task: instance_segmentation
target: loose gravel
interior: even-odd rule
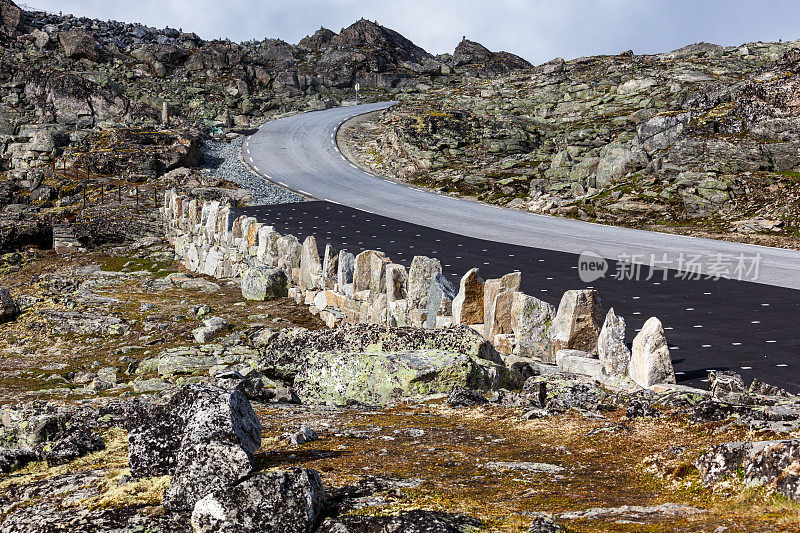
[[[230,142],[222,142],[210,141],[206,142],[203,148],[204,162],[204,170],[220,178],[226,179],[252,192],[253,198],[252,205],[269,205],[307,201],[307,198],[287,190],[253,173],[247,166],[243,164],[239,157],[240,148],[245,138],[241,137]]]

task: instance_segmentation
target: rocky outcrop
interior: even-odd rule
[[[81,31],[69,31],[59,33],[59,42],[62,50],[67,57],[73,59],[87,59],[91,61],[96,61],[100,58],[94,38],[90,33]]]
[[[296,468],[288,471],[280,471],[257,474],[231,487],[216,490],[195,503],[191,518],[192,529],[196,533],[253,533],[263,531],[286,533],[309,533],[315,530],[322,517],[325,501],[325,495],[320,476],[316,471]]]
[[[251,472],[253,455],[261,443],[261,425],[244,395],[237,391],[229,392],[213,387],[189,386],[182,389],[163,405],[137,402],[128,413],[128,428],[129,460],[131,475],[137,477],[172,475],[172,480],[164,498],[164,506],[171,510],[192,509],[195,503],[213,491],[234,485]]]
[[[438,350],[367,353],[338,353],[324,352],[311,355],[295,378],[294,386],[304,403],[323,403],[330,402],[341,405],[353,400],[373,405],[385,405],[405,398],[448,393],[456,386],[468,387],[480,390],[503,388],[514,388],[521,384],[519,378],[507,367],[452,351]]]
[[[453,55],[453,63],[457,70],[466,72],[470,75],[480,77],[491,77],[519,70],[530,69],[533,65],[520,57],[507,52],[492,52],[480,44],[465,38],[457,46]]]

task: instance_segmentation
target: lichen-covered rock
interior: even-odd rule
[[[557,413],[568,411],[574,408],[590,411],[596,411],[609,395],[595,384],[592,380],[572,374],[559,373],[532,377],[525,382],[521,393],[529,399],[532,405],[538,405],[545,408],[550,412]]]
[[[343,516],[325,520],[317,531],[319,533],[359,533],[376,531],[387,532],[420,533],[468,533],[475,530],[484,524],[479,520],[466,516],[433,511],[414,510],[403,512],[396,516]]]
[[[523,357],[536,359],[546,363],[555,363],[554,353],[549,349],[550,339],[549,330],[555,317],[555,309],[548,303],[536,298],[517,291],[513,297],[511,313],[512,327],[517,343],[515,354]]]
[[[598,356],[607,374],[611,376],[627,376],[631,353],[626,344],[625,339],[625,322],[623,318],[616,315],[612,307],[607,315],[598,339]]]
[[[597,359],[593,358],[591,354],[577,350],[559,350],[556,355],[556,363],[560,371],[570,373],[578,374],[595,378],[601,378],[606,374],[601,362]]]
[[[385,253],[373,250],[366,250],[355,257],[353,277],[353,289],[354,293],[371,290],[373,282],[373,260],[374,258],[378,267],[384,264]],[[380,270],[377,275],[380,276]]]
[[[218,388],[193,385],[184,387],[163,405],[140,402],[134,404],[128,415],[129,464],[133,477],[173,476],[170,486],[164,497],[164,506],[174,510],[191,509],[197,501],[215,489],[232,485],[251,472],[253,455],[260,446],[261,425],[244,395],[237,391],[229,392]]]
[[[800,440],[783,440],[785,441],[769,442],[760,447],[758,451],[752,450],[744,462],[744,481],[752,483],[758,483],[769,486],[774,486],[775,490],[790,499],[795,500],[800,499]]]
[[[267,531],[277,533],[312,533],[321,519],[325,503],[325,495],[319,473],[314,470],[296,468],[286,471],[277,471],[258,474],[230,487],[214,491],[196,503],[191,516],[191,523],[194,533],[255,533]]]
[[[520,381],[514,372],[504,366],[456,352],[439,350],[368,353],[318,353],[311,355],[295,379],[294,386],[304,403],[322,403],[331,402],[341,405],[353,400],[371,404],[383,405],[406,398],[449,393],[455,385],[482,390],[501,388],[513,389],[519,387]]]
[[[43,444],[39,449],[39,456],[46,461],[49,467],[65,464],[93,452],[99,451],[105,449],[105,444],[103,438],[99,435],[79,430],[70,432],[65,438],[49,443]]]
[[[278,299],[287,297],[288,293],[288,280],[284,271],[275,268],[259,267],[244,269],[241,282],[242,295],[245,299],[259,301]]]
[[[751,442],[745,441],[743,442],[728,442],[713,447],[707,452],[700,456],[695,463],[699,471],[702,481],[707,484],[716,483],[728,476],[735,475],[746,461],[767,446],[781,441],[773,441]]]
[[[593,354],[597,354],[597,343],[602,325],[602,308],[597,291],[593,290],[570,290],[563,295],[554,320],[550,329],[551,337],[550,349],[553,355],[563,349],[581,350]]]
[[[465,325],[435,330],[428,330],[406,327],[390,327],[367,324],[349,324],[330,330],[310,331],[306,330],[284,331],[270,339],[267,345],[262,348],[259,366],[269,376],[275,374],[281,377],[291,378],[304,366],[311,355],[318,352],[360,352],[375,353],[423,350],[444,350],[500,363],[500,358],[493,346],[478,333]]]
[[[737,403],[748,393],[741,375],[731,371],[725,371],[711,370],[709,373],[709,387],[711,398],[716,401],[722,401],[720,402],[731,401]]]
[[[675,383],[675,376],[667,342],[661,322],[657,318],[653,317],[646,321],[641,330],[634,339],[631,361],[629,367],[629,375],[632,380],[642,387],[646,388],[658,383]]]
[[[203,320],[203,325],[192,332],[195,341],[199,343],[207,343],[221,333],[229,328],[229,323],[224,319],[220,317],[210,317]]]

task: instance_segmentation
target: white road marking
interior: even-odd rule
[[[279,181],[278,183],[283,186],[286,187],[288,187],[288,185],[283,182]]]
[[[303,190],[298,189],[298,192],[305,195],[310,196],[311,196],[311,194]]]
[[[749,366],[741,366],[743,367],[739,367],[744,370],[749,370],[753,368]]]
[[[256,170],[257,172],[261,172],[260,171],[258,167],[254,165],[253,167],[255,171]]]

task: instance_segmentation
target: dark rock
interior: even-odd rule
[[[635,418],[644,418],[642,417],[656,418],[662,416],[661,412],[653,407],[650,402],[644,399],[632,399],[629,403],[626,413],[626,417],[630,419]]]
[[[0,448],[0,474],[7,474],[24,467],[29,463],[37,460],[38,456],[34,451],[25,449],[14,449]]]
[[[0,288],[0,323],[6,322],[15,319],[19,313],[19,308],[8,290],[4,288]]]
[[[463,39],[454,51],[453,58],[455,66],[467,70],[471,75],[488,76],[494,76],[507,73],[512,71],[528,69],[533,66],[527,61],[516,55],[506,52],[492,52],[477,42]]]
[[[544,513],[535,513],[531,525],[527,530],[528,533],[563,533],[567,531],[564,527],[557,523],[551,516]]]
[[[488,404],[490,402],[479,392],[465,387],[457,386],[452,389],[447,398],[447,402],[450,407],[469,407]]]
[[[69,31],[59,33],[59,41],[62,50],[66,56],[72,59],[88,59],[92,61],[98,61],[100,57],[94,37],[90,33],[82,31]]]
[[[105,443],[100,435],[89,433],[82,431],[76,431],[64,438],[41,446],[39,456],[46,461],[49,467],[56,466],[67,463],[91,453],[105,449]]]
[[[401,513],[397,516],[378,516],[374,517],[362,516],[345,516],[325,520],[317,531],[319,533],[362,533],[385,532],[422,533],[466,533],[480,527],[482,522],[469,516],[433,511],[414,510]]]
[[[173,475],[170,486],[164,497],[164,506],[172,510],[191,509],[196,502],[214,489],[232,485],[251,472],[253,455],[260,445],[261,425],[246,398],[238,391],[228,392],[215,387],[187,386],[174,395],[165,406],[139,402],[129,411],[129,458],[131,473],[134,477]]]
[[[538,398],[540,405],[550,412],[559,413],[575,409],[587,411],[597,411],[609,395],[589,380],[585,380],[574,374],[556,373],[544,376],[536,376],[528,379],[523,388],[523,393],[528,393],[532,399]]]
[[[273,472],[258,474],[226,489],[216,490],[197,502],[192,513],[191,522],[194,532],[242,533],[268,531],[278,533],[310,533],[315,529],[321,518],[325,500],[325,495],[319,474],[314,470],[296,468],[283,472]]]
[[[261,301],[278,299],[287,297],[288,293],[288,279],[284,271],[275,268],[259,267],[246,269],[242,275],[241,285],[242,295],[245,299]]]
[[[12,0],[0,0],[0,22],[2,25],[2,32],[12,37],[20,25],[22,17],[22,9],[17,6]]]
[[[744,461],[744,481],[751,483],[759,483],[767,486],[771,485],[775,487],[776,491],[793,500],[800,500],[800,440],[787,440],[773,442],[759,443],[758,451],[754,451],[757,443],[753,443],[754,449]]]

